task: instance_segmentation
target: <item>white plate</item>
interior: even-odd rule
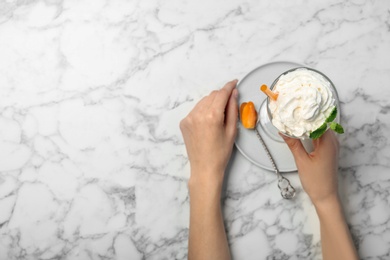
[[[260,86],[263,84],[270,86],[277,77],[284,72],[290,69],[303,66],[304,65],[292,62],[274,62],[265,64],[255,69],[248,74],[238,83],[237,88],[239,92],[238,102],[239,106],[243,102],[252,101],[255,105],[256,109],[259,110],[260,106],[267,96],[260,91]],[[238,122],[238,133],[235,142],[237,148],[249,161],[262,168],[273,171],[272,165],[267,156],[265,151],[257,137],[255,131],[246,129]],[[292,172],[297,170],[294,159],[289,149],[285,143],[279,142],[269,138],[260,125],[259,123],[257,127],[277,165],[280,172]]]

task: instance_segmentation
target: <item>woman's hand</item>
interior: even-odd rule
[[[323,136],[318,139],[313,141],[314,151],[308,154],[305,150],[300,140],[282,136],[292,152],[294,156],[303,188],[307,193],[315,206],[320,223],[321,235],[322,252],[324,260],[357,260],[358,256],[351,237],[338,194],[338,181],[337,177],[338,169],[338,159],[339,143],[333,131],[327,131]]]
[[[236,87],[237,79],[228,83],[221,89],[213,92],[198,103],[186,118],[181,121],[180,126],[186,147],[191,167],[191,176],[189,181],[190,207],[190,221],[189,236],[188,259],[194,260],[201,259],[211,259],[215,260],[230,259],[230,254],[223,222],[220,200],[221,189],[226,166],[230,157],[237,130],[236,126],[238,117],[237,92]]]
[[[333,131],[328,131],[321,137],[313,141],[314,151],[308,154],[304,148],[300,140],[286,137],[282,135],[282,136],[293,154],[296,163],[303,188],[311,199],[314,205],[316,205],[329,199],[333,199],[338,198],[338,181],[337,177],[338,169],[338,161],[339,143]]]
[[[187,116],[181,121],[180,126],[186,147],[191,167],[191,173],[190,182],[194,181],[202,183],[212,181],[222,182],[225,169],[229,160],[237,131],[238,108],[237,101],[238,92],[235,88],[238,80],[233,80],[225,85],[222,89],[213,91],[207,96],[202,99]]]

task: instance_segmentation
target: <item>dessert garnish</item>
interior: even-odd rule
[[[334,107],[332,111],[328,117],[322,125],[317,129],[310,133],[310,138],[313,139],[317,139],[321,137],[326,131],[328,127],[337,133],[342,134],[344,133],[344,131],[343,127],[339,124],[335,122],[333,122],[335,119],[337,115],[337,107]]]
[[[251,129],[255,128],[257,121],[257,112],[255,108],[254,103],[251,101],[247,102],[245,102],[240,105],[240,116],[241,122],[244,127],[248,129]]]
[[[261,91],[263,92],[269,97],[273,100],[276,101],[278,97],[278,93],[274,92],[269,89],[267,85],[263,84],[260,88]]]

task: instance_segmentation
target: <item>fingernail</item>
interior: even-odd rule
[[[238,98],[238,90],[235,88],[233,91],[233,96],[236,98]]]
[[[235,79],[230,82],[234,83],[237,83],[238,81],[238,79]]]
[[[283,134],[280,132],[278,132],[278,133],[285,141],[288,137]]]

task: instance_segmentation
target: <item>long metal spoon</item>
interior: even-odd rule
[[[290,181],[286,178],[281,175],[271,154],[262,137],[257,129],[257,127],[254,128],[256,135],[260,141],[267,155],[270,160],[276,174],[278,178],[278,186],[280,190],[281,194],[281,196],[285,199],[291,199],[295,197],[296,191],[290,183]]]

